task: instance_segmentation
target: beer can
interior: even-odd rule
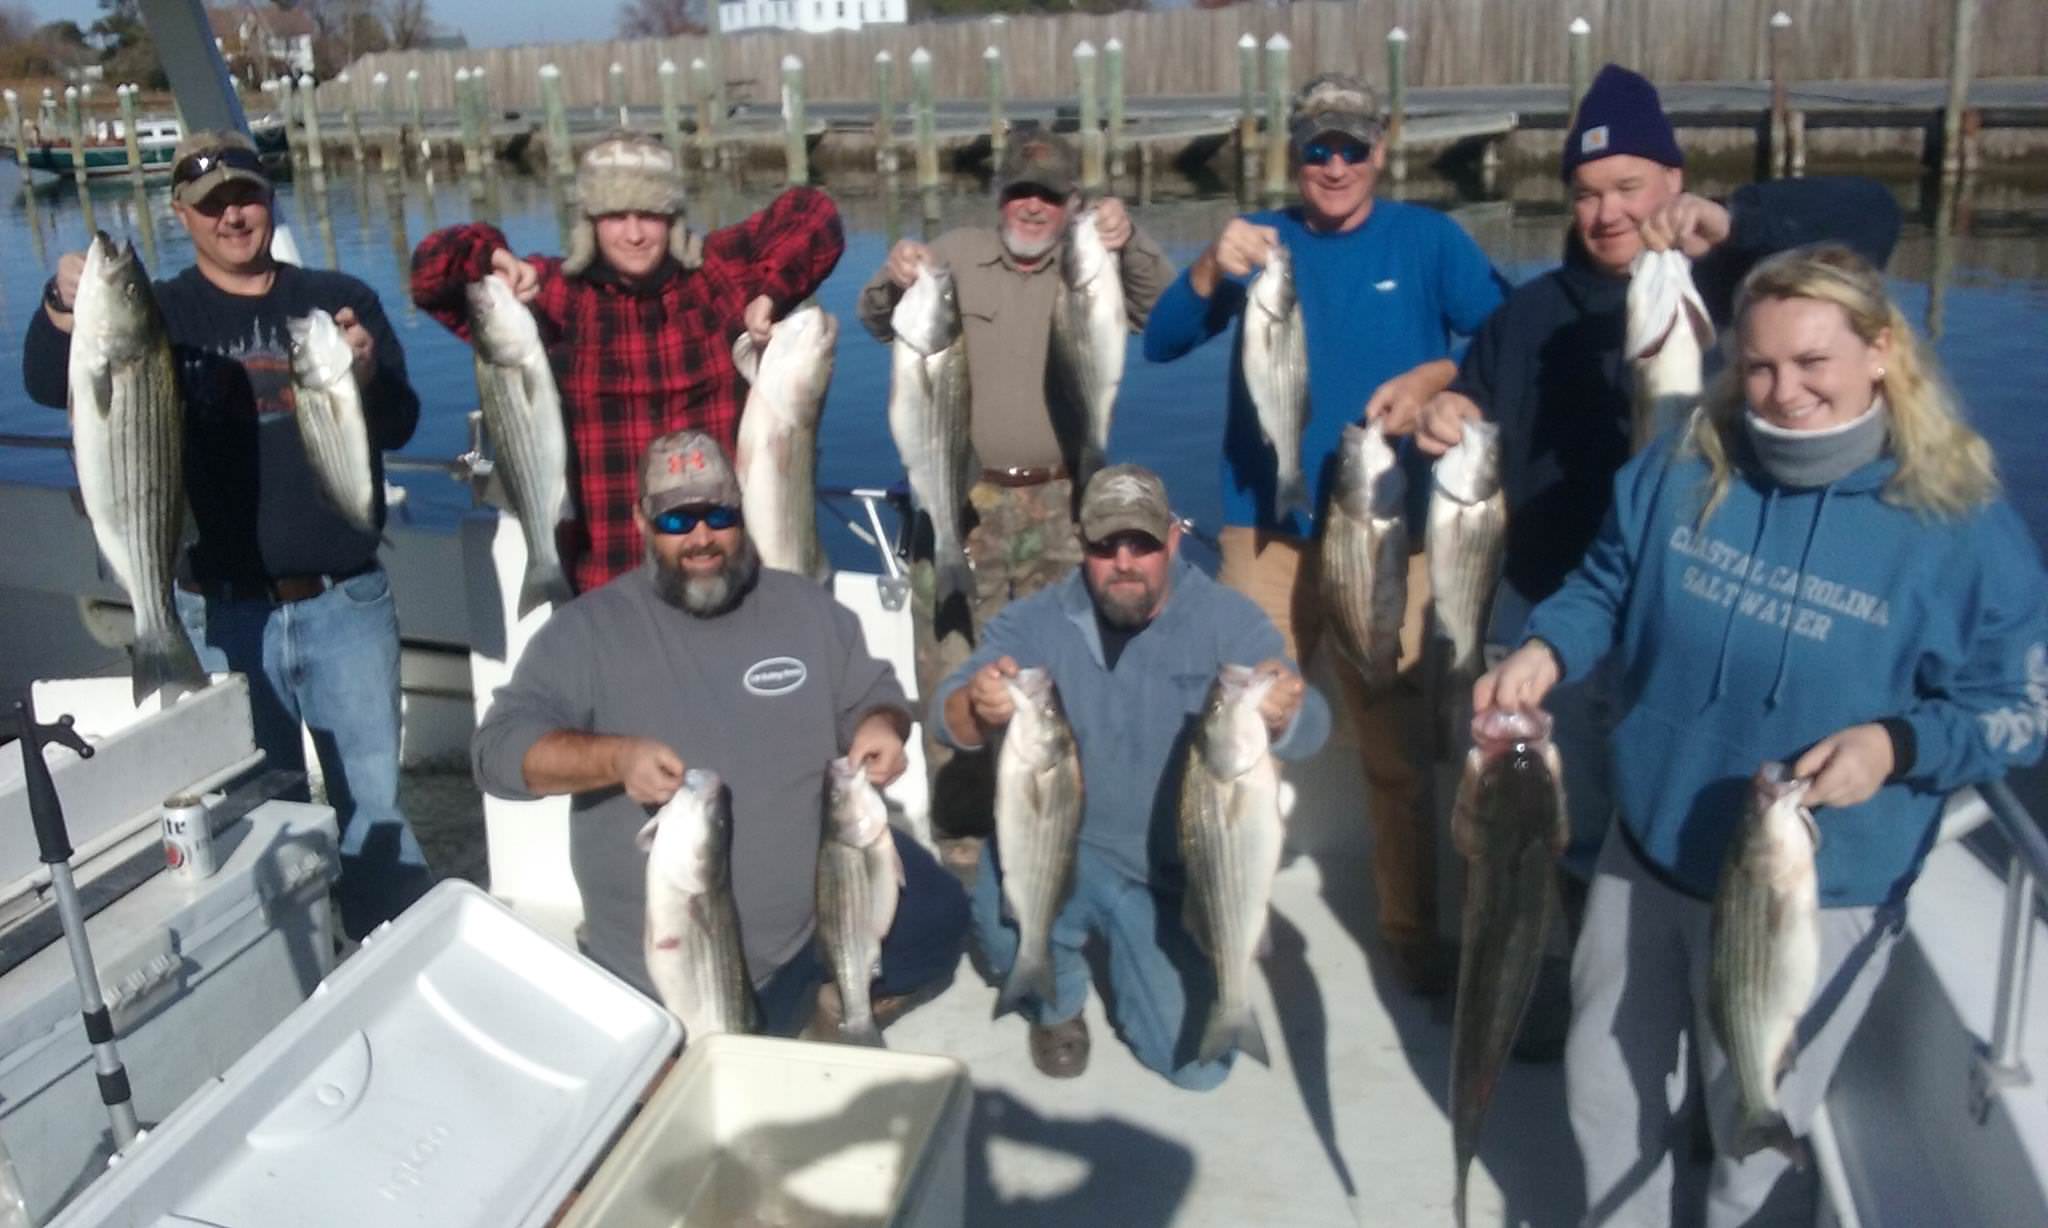
[[[212,875],[219,869],[208,809],[198,797],[180,795],[167,800],[162,809],[162,835],[167,872],[172,878],[194,884]]]

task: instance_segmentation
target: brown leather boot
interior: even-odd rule
[[[1051,1078],[1066,1079],[1077,1077],[1085,1071],[1090,1053],[1091,1043],[1085,1017],[1078,1015],[1069,1020],[1051,1025],[1032,1025],[1029,1030],[1029,1049],[1034,1064],[1041,1073]]]

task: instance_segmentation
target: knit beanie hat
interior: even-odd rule
[[[620,131],[606,136],[581,157],[575,190],[580,214],[571,231],[569,246],[561,270],[572,277],[586,271],[597,253],[592,219],[607,214],[637,211],[671,217],[670,253],[684,268],[695,268],[702,264],[701,243],[684,225],[686,194],[680,170],[672,152],[654,136]]]
[[[1615,155],[1634,155],[1674,168],[1683,167],[1684,160],[1654,85],[1641,75],[1611,63],[1602,67],[1580,102],[1578,113],[1568,134],[1561,161],[1561,176],[1568,181],[1580,164]]]

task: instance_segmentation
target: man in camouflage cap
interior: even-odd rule
[[[975,634],[1008,602],[1036,591],[1062,577],[1080,557],[1073,531],[1071,469],[1078,459],[1077,442],[1057,432],[1045,391],[1055,295],[1060,291],[1059,251],[1078,206],[1078,162],[1069,143],[1047,131],[1029,127],[1014,133],[993,181],[998,221],[949,231],[928,244],[903,239],[861,293],[857,312],[877,340],[892,341],[891,312],[926,262],[948,266],[953,271],[964,328],[972,402],[971,438],[983,470],[969,491],[967,551],[976,577],[966,608],[936,608],[927,536],[914,540],[913,606],[918,678],[922,694],[965,657]],[[1092,202],[1103,243],[1118,260],[1129,327],[1138,331],[1174,270],[1158,244],[1134,226],[1122,201],[1106,195]],[[943,834],[969,836],[984,832],[992,786],[979,759],[955,765],[943,744],[926,738],[934,823]]]
[[[1217,583],[1178,555],[1183,532],[1157,475],[1136,465],[1115,465],[1090,479],[1077,514],[1085,553],[1081,566],[1054,586],[1008,605],[985,629],[975,652],[932,692],[925,722],[965,759],[993,759],[984,749],[1014,711],[1005,681],[1027,666],[1049,672],[1079,749],[1084,807],[1071,895],[1050,931],[1052,1000],[1026,997],[1030,1053],[1039,1071],[1056,1079],[1078,1076],[1088,1063],[1090,1041],[1082,1013],[1091,979],[1082,948],[1092,934],[1108,944],[1111,1016],[1139,1061],[1186,1089],[1211,1089],[1225,1078],[1235,1054],[1201,1062],[1188,1036],[1187,1017],[1213,1002],[1215,977],[1181,924],[1183,875],[1174,841],[1179,743],[1222,665],[1250,666],[1278,676],[1260,711],[1280,758],[1300,759],[1316,752],[1328,732],[1329,709],[1286,658],[1280,634],[1252,602]],[[1002,905],[1002,849],[983,848],[972,900],[973,930],[991,976],[1001,983],[1018,963],[1019,935]]]
[[[1449,356],[1453,334],[1473,334],[1499,304],[1507,287],[1474,241],[1446,214],[1373,196],[1386,154],[1377,98],[1358,78],[1331,72],[1311,79],[1297,95],[1288,133],[1300,205],[1235,218],[1157,304],[1144,337],[1147,359],[1169,362],[1205,343],[1243,313],[1248,282],[1277,248],[1286,250],[1306,329],[1310,412],[1299,442],[1299,468],[1316,485],[1305,508],[1278,505],[1276,451],[1267,444],[1242,375],[1234,376],[1228,395],[1223,484],[1222,581],[1259,601],[1293,650],[1306,657],[1319,639],[1322,601],[1315,569],[1302,564],[1316,536],[1343,426],[1361,419],[1410,419],[1457,371]],[[1411,556],[1399,678],[1393,687],[1369,692],[1355,671],[1336,660],[1368,782],[1380,927],[1396,974],[1417,991],[1440,992],[1448,987],[1448,966],[1435,941],[1432,817],[1421,808],[1420,754],[1411,732],[1423,726],[1417,669],[1428,586],[1421,551],[1429,470],[1412,447],[1408,451]]]

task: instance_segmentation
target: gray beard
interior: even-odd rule
[[[1106,591],[1097,591],[1090,585],[1091,595],[1099,615],[1109,625],[1124,630],[1136,630],[1145,627],[1151,620],[1158,593],[1148,588],[1142,597],[1127,599],[1112,595]]]
[[[736,608],[756,584],[760,569],[759,555],[750,538],[743,537],[736,553],[729,557],[719,572],[711,576],[695,577],[664,564],[649,544],[647,552],[658,594],[669,604],[700,619],[718,617]]]
[[[1017,238],[1012,228],[1006,225],[1002,229],[1001,238],[1004,247],[1014,258],[1025,261],[1033,261],[1042,257],[1056,246],[1060,237],[1057,232],[1036,241],[1027,243]]]

